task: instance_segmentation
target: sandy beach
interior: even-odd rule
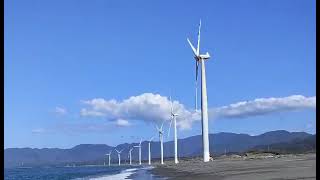
[[[165,161],[165,165],[156,164],[154,169],[151,170],[154,175],[169,177],[169,179],[181,179],[187,180],[189,179],[214,180],[266,180],[298,179],[311,180],[316,179],[316,154],[285,155],[271,155],[227,156],[217,157],[212,161],[205,163],[199,158],[181,159],[177,165],[170,161]]]

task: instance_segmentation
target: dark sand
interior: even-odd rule
[[[192,179],[203,180],[260,180],[291,180],[295,179],[312,180],[316,180],[316,154],[302,154],[300,155],[291,155],[271,156],[267,155],[240,157],[241,156],[230,157],[232,156],[216,158],[212,161],[205,163],[199,158],[180,160],[177,165],[170,161],[165,161],[165,165],[154,164],[155,168],[150,171],[157,176],[168,177],[169,179],[188,180]]]

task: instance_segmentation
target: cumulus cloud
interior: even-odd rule
[[[129,122],[129,121],[123,119],[119,119],[117,120],[116,121],[116,125],[122,127],[126,127],[131,125]]]
[[[98,111],[93,110],[89,110],[84,108],[80,110],[82,111],[80,112],[81,116],[91,116],[102,117],[106,116],[106,114]]]
[[[216,118],[244,118],[248,117],[253,116],[263,115],[275,112],[294,110],[309,108],[316,108],[316,97],[307,97],[300,95],[293,95],[288,97],[276,98],[272,97],[270,98],[261,98],[255,99],[251,101],[245,101],[232,104],[216,108],[210,109],[210,115]]]
[[[90,100],[82,101],[82,102],[89,107],[81,109],[81,116],[87,116],[104,117],[108,119],[115,120],[119,119],[136,120],[142,120],[148,123],[156,123],[160,124],[164,121],[170,120],[170,109],[171,105],[169,99],[165,97],[158,94],[149,93],[145,93],[138,96],[133,96],[129,98],[122,101],[111,100],[107,100],[100,98]],[[199,114],[188,110],[183,105],[177,101],[173,101],[173,105],[174,111],[180,115],[177,120],[177,126],[184,129],[187,128],[191,128],[192,121],[200,118]]]
[[[60,107],[56,107],[55,109],[55,113],[59,115],[63,115],[67,114],[67,110],[64,108]]]
[[[87,107],[81,109],[81,115],[85,116],[102,117],[107,119],[116,121],[116,123],[124,125],[125,124],[132,120],[141,120],[150,123],[155,123],[159,124],[165,121],[170,121],[170,111],[171,105],[169,100],[167,97],[151,93],[145,93],[137,96],[133,96],[121,101],[113,100],[115,99],[106,100],[102,98],[97,98],[90,100],[82,101]],[[277,98],[272,97],[270,98],[263,98],[255,99],[250,101],[240,102],[216,108],[209,108],[209,119],[218,118],[243,118],[253,116],[263,115],[275,112],[283,111],[296,110],[308,108],[316,108],[316,97],[307,97],[300,95],[292,95],[292,96]],[[179,114],[177,121],[178,128],[183,129],[187,129],[191,128],[193,122],[201,119],[200,112],[196,112],[192,109],[188,109],[178,101],[173,101],[173,108],[175,112]]]

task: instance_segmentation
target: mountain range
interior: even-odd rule
[[[115,147],[104,144],[81,144],[69,149],[49,148],[44,148],[40,149],[36,148],[8,148],[4,150],[4,167],[12,167],[19,166],[23,163],[24,166],[56,165],[79,164],[102,164],[107,161],[107,156],[104,155],[112,150],[111,161],[113,162],[117,162],[117,154],[114,150],[115,148],[118,150],[124,149],[121,155],[121,160],[126,161],[128,160],[128,153],[130,148],[139,144],[137,143],[123,143],[125,144],[120,144]],[[210,145],[210,152],[213,156],[222,154],[226,152],[241,153],[250,150],[266,150],[271,147],[272,150],[285,153],[298,153],[310,151],[315,151],[316,139],[316,135],[309,134],[304,132],[290,132],[282,130],[275,131],[271,131],[257,136],[251,136],[247,134],[226,133],[224,132],[209,135]],[[200,156],[202,151],[202,135],[198,135],[178,140],[178,153],[180,157]],[[160,145],[159,141],[153,141],[151,144],[151,152],[153,160],[160,159]],[[164,157],[168,158],[174,155],[174,141],[169,141],[164,143]],[[147,160],[148,156],[148,141],[142,141],[142,160]],[[132,152],[132,157],[133,161],[138,161],[138,149],[134,148]]]

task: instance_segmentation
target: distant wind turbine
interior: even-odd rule
[[[149,140],[148,145],[148,149],[149,155],[148,153],[149,159],[148,157],[149,161],[149,165],[151,165],[151,143],[154,137],[153,137]]]
[[[141,165],[141,149],[142,137],[138,146],[133,146],[139,148],[139,165]]]
[[[196,111],[197,109],[197,88],[198,70],[199,62],[201,65],[201,110],[202,128],[203,148],[203,154],[204,162],[208,162],[210,160],[209,143],[208,121],[207,95],[206,82],[205,64],[204,62],[210,58],[210,56],[208,52],[205,54],[200,54],[200,39],[201,19],[200,21],[198,35],[198,40],[197,49],[194,48],[194,47],[188,38],[187,39],[193,51],[195,56],[194,57],[196,61],[196,97],[195,95],[196,103]]]
[[[170,130],[172,122],[173,120],[174,124],[174,153],[175,151],[174,158],[175,164],[179,163],[178,162],[178,158],[177,153],[178,155],[177,148],[177,131],[176,118],[178,115],[178,114],[173,112],[173,107],[171,99],[171,95],[170,97],[171,109],[171,119],[168,133],[168,137],[170,134]]]
[[[165,164],[163,162],[163,128],[164,120],[160,128],[156,125],[156,127],[159,133],[160,144],[161,150],[161,164]]]
[[[131,153],[133,149],[132,147],[129,151],[129,163],[131,166],[132,162],[132,158]]]
[[[123,149],[120,151],[119,151],[116,149],[115,149],[118,154],[118,163],[120,167],[121,163],[120,155],[123,150]]]
[[[104,155],[106,155],[110,158],[108,158],[109,163],[109,167],[110,165],[111,154],[112,150],[107,154]]]

